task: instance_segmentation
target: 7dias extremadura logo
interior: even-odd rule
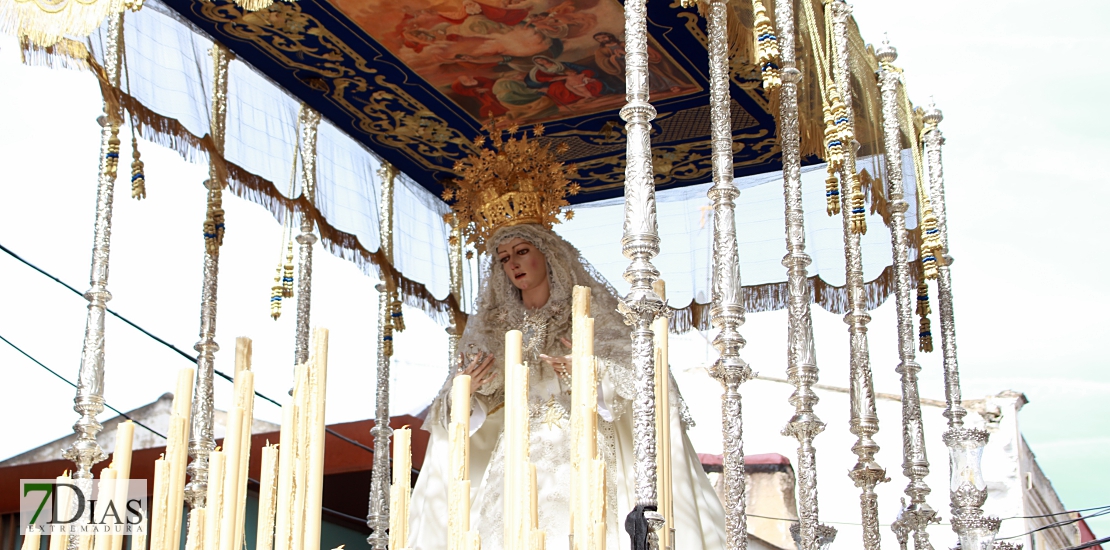
[[[146,480],[70,480],[62,481],[55,479],[22,479],[20,485],[20,526],[23,533],[60,534],[117,534],[122,535],[145,534],[147,522]]]

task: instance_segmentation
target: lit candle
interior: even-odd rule
[[[272,550],[274,539],[274,499],[277,488],[276,479],[278,464],[278,448],[268,444],[261,450],[261,473],[256,544],[257,550]]]
[[[209,475],[205,509],[206,513],[204,546],[204,550],[216,550],[220,548],[220,537],[222,510],[224,503],[224,494],[223,487],[225,476],[226,456],[224,452],[218,450],[211,453],[209,457]]]

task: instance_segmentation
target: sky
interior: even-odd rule
[[[1110,146],[1110,110],[1101,99],[1110,81],[1110,3],[1070,2],[1066,10],[1031,1],[915,2],[855,1],[855,15],[865,37],[874,43],[887,31],[905,72],[911,97],[920,105],[933,97],[944,113],[945,169],[962,384],[967,399],[1014,388],[1031,400],[1019,417],[1025,438],[1067,507],[1080,508],[1110,504],[1110,399],[1110,377],[1103,345],[1110,294],[1101,276],[1108,270],[1102,212],[1110,194],[1105,171],[1097,168]],[[0,39],[0,105],[8,106],[0,142],[0,165],[4,166],[0,243],[82,291],[87,288],[94,208],[100,105],[98,89],[89,75],[20,66],[14,40]],[[185,351],[197,342],[206,167],[184,163],[176,154],[147,143],[140,145],[147,168],[148,200],[132,201],[125,186],[118,184],[113,226],[109,305]],[[293,303],[276,323],[269,318],[269,291],[280,248],[281,228],[257,205],[225,195],[228,229],[221,257],[217,369],[231,372],[235,336],[253,337],[257,389],[274,398],[285,395],[292,377]],[[316,247],[313,294],[313,323],[331,329],[328,422],[354,421],[372,416],[376,297],[373,278]],[[85,300],[0,253],[0,281],[5,289],[0,334],[70,380],[76,379],[85,319]],[[0,342],[0,413],[21,419],[20,430],[5,422],[0,458],[16,454],[70,433],[73,390]],[[190,364],[112,317],[108,318],[106,400],[123,411],[142,406],[172,388],[176,371]],[[421,351],[393,367],[393,413],[418,412],[438,388],[447,345],[443,330],[414,310],[406,309],[407,331],[397,336],[396,349]],[[743,332],[750,342],[744,357],[768,375],[778,374],[785,328],[778,313],[750,314]],[[847,349],[845,329],[837,315],[815,313],[819,357],[833,357]],[[942,399],[938,357],[922,357],[922,396]],[[898,393],[892,362],[876,361],[876,390]],[[891,303],[873,312],[872,330],[894,334]],[[872,339],[872,357],[890,357],[893,337]],[[230,383],[216,379],[217,408],[224,408],[230,397]],[[264,420],[280,421],[278,408],[260,402],[255,413]],[[1091,520],[1096,533],[1110,532],[1110,520]]]

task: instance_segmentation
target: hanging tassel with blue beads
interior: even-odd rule
[[[780,51],[774,27],[768,15],[763,0],[753,0],[754,23],[753,27],[757,52],[756,57],[761,70],[764,91],[769,94],[781,86]]]
[[[133,161],[131,164],[132,175],[131,176],[131,197],[136,200],[141,200],[146,198],[144,163],[140,159],[141,155],[138,149],[137,140],[133,135],[132,143],[133,153]]]
[[[271,306],[271,316],[275,321],[280,318],[283,298],[283,285],[281,279],[281,269],[279,268],[276,275],[275,274],[274,284],[271,289],[270,308]]]
[[[291,234],[287,247],[285,263],[282,269],[283,275],[281,280],[282,286],[282,294],[284,298],[292,298],[294,295],[294,275],[293,252],[293,240]]]
[[[917,305],[916,312],[920,317],[919,340],[919,350],[923,352],[929,353],[933,351],[933,344],[931,330],[931,322],[928,317],[931,313],[931,309],[929,301],[928,286],[925,278],[920,276],[917,292]]]
[[[402,303],[399,297],[399,292],[395,289],[392,294],[391,311],[390,317],[391,317],[393,327],[397,332],[401,332],[405,330],[405,326],[402,309]]]
[[[105,170],[107,175],[114,181],[117,176],[120,146],[120,141],[118,137],[119,130],[118,126],[113,124],[111,130],[111,136],[108,142],[108,147],[105,156]]]

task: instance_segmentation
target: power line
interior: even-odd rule
[[[1080,545],[1068,547],[1062,550],[1082,550],[1098,546],[1104,543],[1110,542],[1110,537],[1106,537],[1104,538],[1087,542]]]
[[[10,341],[0,335],[0,340],[6,343],[25,357],[52,374],[56,377],[77,389],[77,385],[64,377],[57,372],[51,369],[27,353]],[[133,419],[125,413],[105,403],[106,407],[115,412],[124,418],[131,421],[159,437],[163,439],[167,439],[167,437],[142,423]]]
[[[1107,508],[1102,511],[1091,514],[1085,517],[1081,516],[1074,518],[1051,523],[1037,528],[1021,534],[997,539],[998,540],[1007,540],[1021,537],[1045,530],[1068,525],[1091,518],[1098,517],[1103,515],[1110,514],[1110,507],[1104,507]]]
[[[118,319],[161,344],[167,347],[195,365],[198,359],[128,319],[110,308],[105,307],[106,311]],[[0,250],[22,263],[66,288],[79,296],[85,296],[80,291],[46,271],[23,258],[0,243]],[[329,428],[325,428],[326,433],[368,452],[374,453],[374,449],[343,435]],[[20,352],[33,361],[42,366],[75,388],[74,384],[43,365],[32,357],[16,347]],[[279,402],[255,390],[254,395],[279,407],[283,406]],[[234,378],[226,373],[213,369],[214,374],[230,382],[234,383]],[[108,407],[112,410],[129,419],[125,414],[113,408]],[[166,437],[150,430],[164,439]],[[413,469],[414,474],[419,471]],[[3,340],[13,346],[9,341]]]

